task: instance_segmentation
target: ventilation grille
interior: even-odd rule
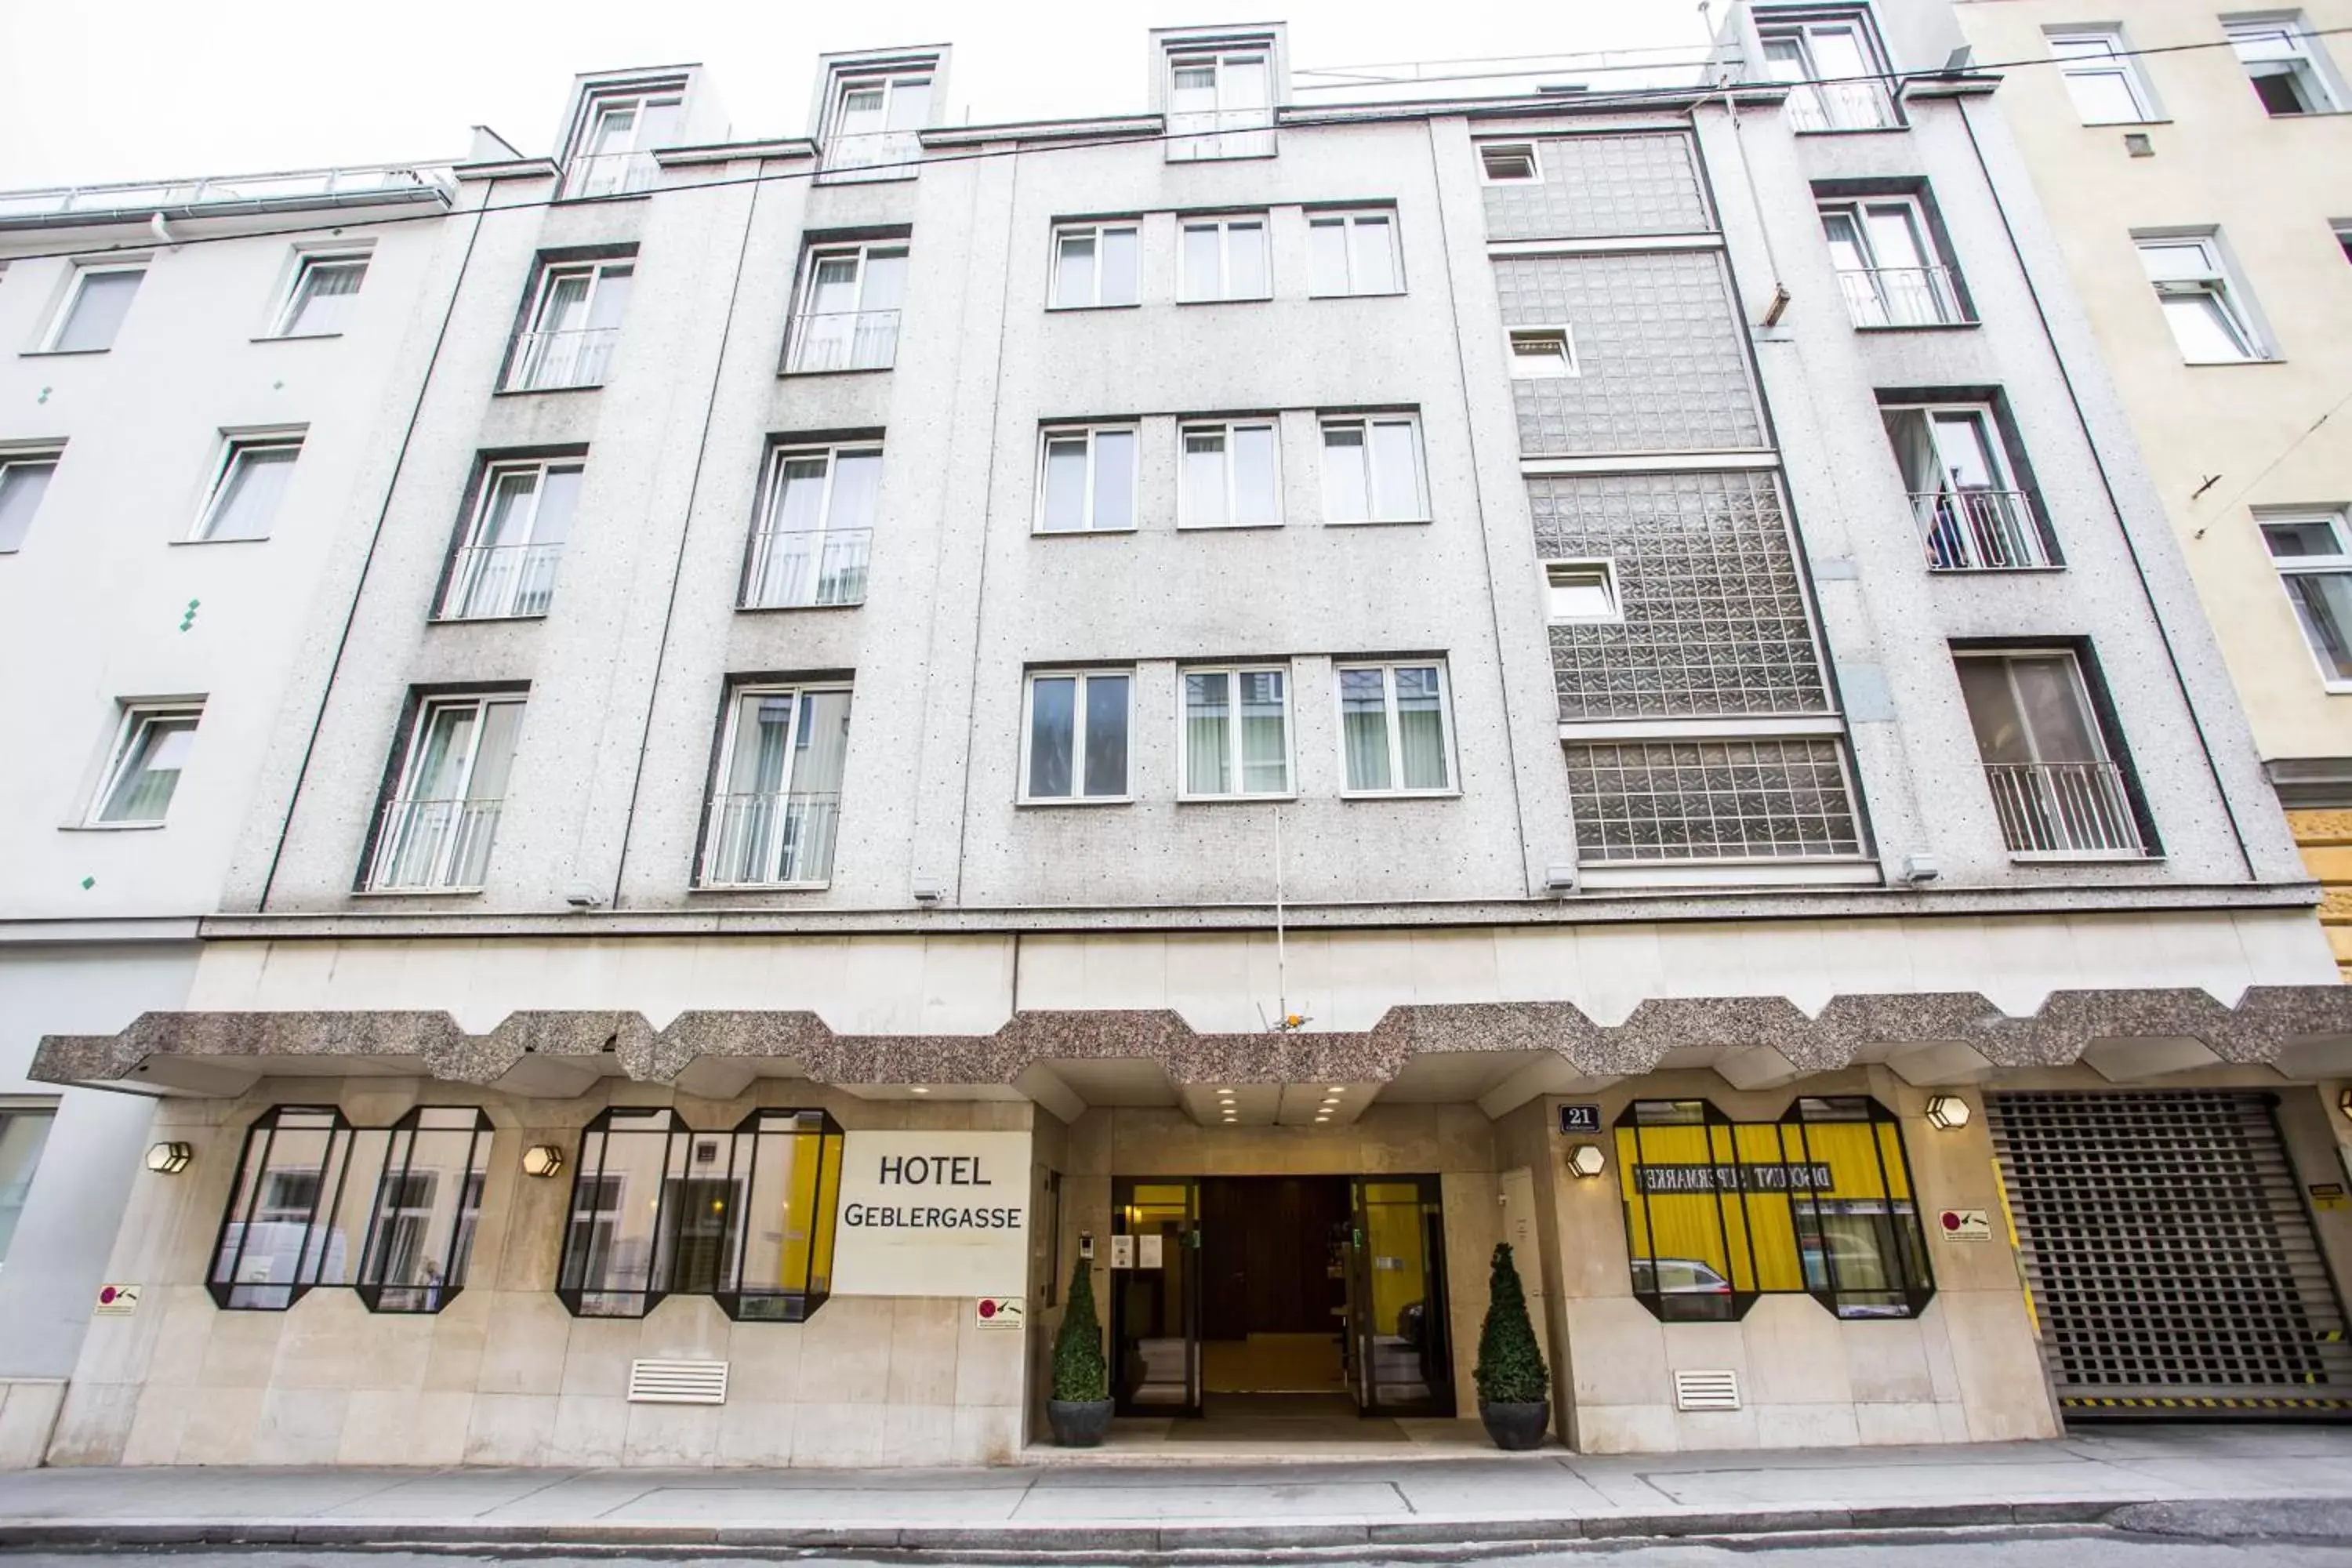
[[[627,1401],[636,1403],[724,1405],[730,1363],[724,1361],[640,1360],[631,1362]]]
[[[1736,1411],[1741,1407],[1737,1373],[1730,1370],[1676,1370],[1674,1373],[1676,1409],[1682,1411]]]

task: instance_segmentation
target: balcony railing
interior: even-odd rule
[[[1792,87],[1786,102],[1793,129],[1801,132],[1879,130],[1898,128],[1902,123],[1884,83],[1874,79],[1857,79]]]
[[[2065,763],[1984,765],[2008,848],[2019,855],[2138,857],[2145,852],[2118,766],[2111,763]]]
[[[633,195],[653,188],[658,183],[659,166],[653,153],[646,151],[593,154],[575,154],[565,165],[562,196],[564,200]]]
[[[761,532],[754,537],[740,604],[742,608],[787,608],[850,605],[864,603],[873,530],[854,529]]]
[[[2028,494],[2020,490],[1969,489],[1913,494],[1911,500],[1923,534],[1927,563],[1931,570],[1948,572],[2023,570],[2055,566]]]
[[[356,205],[392,201],[436,200],[446,204],[455,195],[455,181],[446,169],[397,165],[365,165],[328,169],[156,182],[141,182],[48,188],[0,194],[0,223],[56,225],[134,216],[257,212],[314,205]]]
[[[786,370],[796,373],[890,368],[894,363],[901,312],[894,310],[803,313],[793,320]]]
[[[918,132],[902,130],[858,133],[835,133],[825,142],[822,155],[822,182],[843,183],[851,181],[914,178],[922,153]]]
[[[547,614],[563,547],[560,543],[469,547],[458,552],[436,619],[465,620],[536,616]]]
[[[394,799],[386,808],[367,885],[370,890],[476,890],[481,886],[500,809],[499,800],[446,799]]]
[[[705,887],[753,887],[819,883],[830,879],[840,797],[835,794],[763,793],[714,795],[709,806],[702,882]]]
[[[1949,268],[1940,266],[1843,269],[1838,275],[1853,324],[1859,328],[1909,327],[1965,324],[1968,320]]]
[[[509,391],[536,391],[602,385],[619,329],[606,327],[577,330],[526,332],[519,342],[505,389]]]

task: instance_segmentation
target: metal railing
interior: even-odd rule
[[[367,882],[370,890],[474,890],[481,886],[500,809],[499,800],[443,799],[395,799],[387,805],[378,837],[377,848]]]
[[[1958,325],[1968,321],[1950,268],[1939,266],[1842,269],[1838,275],[1853,324],[1860,328]]]
[[[1792,87],[1786,101],[1793,129],[1803,132],[1895,129],[1902,124],[1885,83],[1875,79],[1853,79]]]
[[[828,184],[862,177],[872,179],[913,177],[915,171],[908,167],[922,158],[919,132],[902,130],[832,135],[823,145],[821,172]]]
[[[562,197],[568,200],[637,194],[653,188],[658,183],[659,164],[651,152],[627,152],[573,155],[565,164]]]
[[[864,603],[873,529],[859,528],[824,531],[763,531],[754,536],[740,603],[742,608],[775,608],[849,605]]]
[[[715,795],[709,807],[702,884],[707,887],[756,887],[822,882],[830,878],[838,814],[838,794],[777,793]]]
[[[180,180],[134,182],[47,188],[0,194],[0,222],[50,222],[115,216],[170,215],[202,209],[262,209],[310,205],[353,205],[372,201],[454,197],[455,181],[446,170],[406,165],[361,165],[337,168]]]
[[[619,328],[607,327],[565,331],[525,332],[520,340],[504,390],[531,391],[596,386],[603,383]]]
[[[1912,493],[1915,514],[1923,533],[1927,563],[1931,570],[1948,572],[2017,570],[2051,567],[2058,564],[2050,552],[2029,495],[2021,490],[1972,489]]]
[[[463,620],[534,616],[547,614],[563,547],[560,543],[467,547],[458,551],[436,619]]]
[[[894,309],[884,310],[806,312],[795,317],[792,328],[786,370],[797,373],[890,368],[894,364],[901,312]]]
[[[2136,857],[2145,852],[2118,765],[2110,763],[1984,764],[2007,847],[2015,854],[2086,855]]]

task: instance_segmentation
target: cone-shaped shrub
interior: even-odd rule
[[[1549,1400],[1548,1372],[1532,1328],[1521,1284],[1509,1244],[1498,1244],[1493,1256],[1489,1303],[1483,1324],[1475,1377],[1481,1401],[1490,1404],[1532,1404]]]
[[[1094,1402],[1108,1397],[1107,1366],[1087,1263],[1082,1258],[1075,1264],[1065,1312],[1055,1345],[1051,1398],[1065,1402]]]

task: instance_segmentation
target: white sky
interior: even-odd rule
[[[1171,0],[1062,5],[1016,0],[0,0],[0,189],[457,157],[473,123],[486,123],[527,153],[549,153],[572,75],[582,71],[700,61],[741,137],[803,133],[817,53],[942,41],[955,45],[947,115],[959,123],[1142,110],[1148,27],[1276,19],[1288,21],[1294,66],[1317,67],[1697,44],[1706,37],[1695,0]]]

